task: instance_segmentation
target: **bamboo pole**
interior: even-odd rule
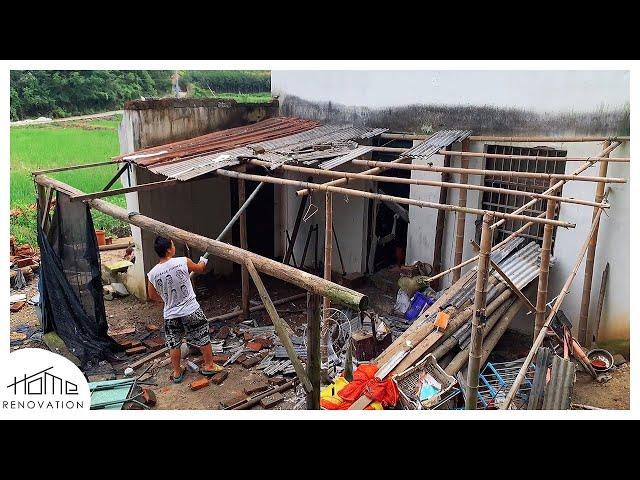
[[[590,347],[593,343],[597,341],[601,319],[609,273],[610,266],[608,261],[605,268],[603,271],[601,281],[598,301],[595,320],[595,324],[589,329],[588,333],[589,345],[586,347]]]
[[[304,368],[298,357],[292,342],[287,331],[287,326],[285,322],[279,315],[261,279],[259,274],[250,258],[246,258],[245,262],[248,272],[257,288],[260,296],[271,319],[277,335],[285,349],[297,375],[307,392],[313,392],[314,388],[306,373]]]
[[[126,210],[103,200],[96,199],[87,201],[89,206],[110,216],[149,231],[187,244],[191,247],[207,252],[213,255],[242,265],[246,258],[250,258],[257,270],[306,290],[322,296],[328,296],[332,302],[358,310],[365,310],[369,304],[367,296],[319,277],[281,263],[229,244],[202,236],[167,224],[146,216],[134,213],[129,214]],[[34,178],[39,185],[52,187],[68,195],[82,194],[83,192],[62,182],[40,175]]]
[[[592,237],[596,230],[602,211],[600,210],[596,213],[596,217],[592,223],[590,232],[586,240],[582,246],[578,254],[577,259],[573,268],[566,280],[560,293],[556,299],[552,308],[542,328],[537,335],[533,345],[520,370],[504,402],[501,406],[501,409],[507,409],[515,396],[525,376],[529,366],[538,349],[542,344],[546,335],[550,324],[555,316],[568,292],[580,266],[584,258]]]
[[[245,180],[238,179],[238,203],[239,207],[242,211],[240,215],[239,222],[240,247],[244,250],[248,250],[246,215],[246,210],[241,208],[246,202]],[[245,265],[241,265],[241,308],[243,313],[242,316],[245,320],[249,319],[250,311],[249,299],[250,293],[250,288],[248,267]]]
[[[574,228],[575,224],[568,222],[505,213],[473,208],[464,208],[447,204],[443,205],[438,203],[417,200],[350,189],[341,187],[330,186],[323,184],[318,184],[281,178],[243,173],[235,171],[221,169],[216,171],[216,175],[225,176],[231,178],[242,178],[246,180],[292,186],[300,187],[311,190],[339,193],[358,197],[382,200],[403,204],[449,211],[463,211],[481,216],[485,213],[490,213],[499,218],[509,219],[519,221],[530,221],[536,223],[546,224],[549,223],[555,226],[561,226],[567,228]]]
[[[488,175],[511,179],[518,178],[528,178],[554,181],[555,180],[565,180],[591,182],[622,183],[626,183],[627,179],[614,177],[579,176],[572,174],[559,174],[509,171],[493,170],[450,167],[442,167],[424,164],[415,164],[395,163],[366,160],[359,160],[355,159],[350,162],[356,165],[369,166],[375,167],[385,165],[389,168],[406,170],[419,171],[456,173],[465,173],[471,175],[477,175],[481,176]]]
[[[117,161],[112,161],[108,161],[93,163],[77,165],[47,169],[37,170],[31,172],[32,176],[34,176],[51,173],[82,169],[100,166],[113,165],[117,165]]]
[[[549,161],[578,162],[606,160],[606,157],[556,157],[536,155],[523,155],[497,154],[481,152],[459,151],[448,151],[452,155],[456,155],[462,157],[493,158],[501,159],[520,160]],[[402,154],[411,149],[406,148],[384,147],[374,147],[373,152]],[[630,163],[630,157],[617,157],[607,160],[611,162]],[[440,150],[437,154],[444,154],[444,150]]]
[[[320,405],[321,365],[320,361],[321,357],[321,338],[320,340],[321,329],[320,298],[308,292],[307,297],[307,355],[306,368],[307,374],[312,386],[312,390],[307,393],[307,410],[320,410]]]
[[[491,248],[492,232],[489,227],[493,219],[491,214],[483,214],[482,225],[482,229],[476,281],[475,295],[472,322],[472,327],[471,340],[469,352],[469,365],[467,381],[465,409],[470,410],[475,410],[477,406],[478,380],[482,350],[482,341],[484,326],[486,319],[486,287]]]
[[[592,283],[593,279],[593,273],[599,228],[599,221],[594,234],[591,239],[587,253],[584,276],[579,322],[578,337],[578,342],[586,346],[591,346],[591,338],[587,334]],[[595,200],[604,198],[605,187],[605,183],[598,183],[596,187]],[[608,160],[600,161],[599,176],[606,176],[608,169]],[[604,149],[610,146],[611,141],[606,141],[603,145]],[[594,208],[592,220],[597,216],[598,209]]]
[[[325,227],[324,262],[324,278],[331,282],[332,264],[333,222],[332,195],[330,192],[326,192],[325,199]],[[330,308],[330,301],[326,296],[323,300],[323,319],[326,315],[326,311]]]
[[[549,142],[553,143],[576,142],[600,142],[608,140],[615,141],[630,141],[630,136],[618,136],[604,137],[600,136],[590,137],[570,136],[564,137],[542,136],[494,136],[479,135],[467,137],[469,141],[498,142],[510,142],[514,143],[523,142]],[[379,138],[393,140],[425,140],[431,136],[429,135],[406,133],[382,133]]]
[[[454,264],[458,265],[462,262],[463,256],[464,240],[466,213],[464,212],[456,212],[455,250],[454,253]],[[462,188],[459,192],[458,206],[462,207],[466,207],[467,201],[467,190]],[[452,277],[452,282],[454,283],[461,277],[461,267],[454,269]],[[465,185],[468,181],[468,174],[464,173],[459,173],[460,178],[459,183]],[[461,169],[468,169],[468,158],[461,156]],[[468,142],[466,139],[462,144],[462,150],[463,152],[468,149]]]
[[[432,264],[434,273],[442,270],[442,248],[444,233],[445,220],[446,212],[443,210],[439,210],[437,215],[434,242],[433,259]],[[447,200],[449,189],[447,185],[449,178],[449,173],[444,171],[441,175],[442,184],[439,191],[439,204],[445,204],[449,202]],[[450,156],[446,154],[444,155],[443,166],[446,168],[450,167]],[[440,283],[439,280],[433,283],[434,290],[440,290]]]
[[[208,318],[207,320],[210,322],[227,320],[239,316],[243,314],[242,310],[236,310],[223,314]],[[272,301],[273,305],[276,306],[286,303],[301,299],[302,298],[306,298],[307,293],[302,293]],[[250,312],[254,312],[264,310],[265,308],[264,304],[250,307]]]
[[[464,178],[460,183],[432,180],[408,178],[380,176],[363,173],[343,172],[339,171],[327,170],[283,164],[277,167],[283,170],[293,172],[344,179],[352,179],[387,183],[419,185],[460,189],[466,201],[467,190],[471,190],[504,194],[540,199],[553,199],[557,201],[601,208],[608,208],[607,204],[598,203],[584,200],[536,193],[482,185],[467,184],[468,175],[460,173]],[[258,166],[271,166],[270,162],[252,159],[247,162]],[[468,168],[468,161],[463,159],[464,168]],[[330,182],[322,185],[330,185]]]
[[[553,227],[549,225],[545,225],[543,233],[543,239],[540,257],[541,258],[540,271],[538,279],[538,283],[536,303],[536,314],[533,338],[536,338],[540,330],[543,326],[545,318],[548,289],[549,267],[550,258],[553,239]],[[555,217],[555,210],[556,202],[547,200],[546,219]]]

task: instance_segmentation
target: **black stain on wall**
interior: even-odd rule
[[[402,131],[428,134],[435,131],[446,129],[470,129],[475,134],[512,135],[556,135],[560,134],[593,135],[630,135],[630,112],[628,104],[625,108],[611,110],[603,108],[591,112],[537,113],[529,110],[488,106],[409,105],[385,108],[375,108],[347,106],[330,102],[313,102],[288,94],[281,100],[280,109],[281,115],[302,117],[326,123],[349,124],[388,128],[394,131]]]

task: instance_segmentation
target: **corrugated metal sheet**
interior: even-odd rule
[[[325,125],[284,137],[266,140],[223,151],[195,155],[190,158],[175,162],[154,164],[148,167],[152,172],[180,180],[188,180],[222,168],[238,165],[241,158],[255,158],[270,162],[276,166],[283,163],[294,162],[309,164],[314,164],[322,159],[338,157],[336,165],[346,162],[350,159],[338,160],[341,157],[351,154],[360,147],[352,148],[356,144],[353,140],[380,130],[363,127],[356,127],[348,125]]]
[[[551,378],[545,390],[542,410],[566,410],[570,408],[573,391],[573,387],[575,380],[575,363],[554,355],[552,363]]]
[[[462,141],[472,133],[470,130],[444,130],[437,132],[428,139],[412,148],[401,154],[401,157],[418,157],[422,159],[427,159],[442,149],[456,142]]]
[[[317,166],[322,169],[330,170],[350,161],[367,153],[373,150],[374,146],[359,146],[346,154],[327,161],[322,162]]]

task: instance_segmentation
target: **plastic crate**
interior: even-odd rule
[[[455,378],[447,374],[438,364],[434,356],[429,353],[424,359],[414,366],[394,376],[393,381],[398,388],[401,403],[405,409],[431,409],[438,405],[443,397],[452,389],[456,382]],[[442,388],[438,394],[421,403],[416,392],[419,378],[422,372],[428,372],[434,379],[440,383]]]

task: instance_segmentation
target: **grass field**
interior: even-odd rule
[[[36,202],[36,188],[31,176],[31,171],[41,169],[105,161],[119,153],[117,130],[120,121],[119,117],[111,119],[101,119],[77,123],[68,123],[21,127],[11,127],[10,132],[10,208],[15,215],[10,216],[10,231],[16,238],[19,243],[27,243],[36,246],[36,210],[28,207]],[[100,191],[104,187],[117,171],[116,165],[49,174],[53,178],[60,180],[86,192]],[[92,211],[95,227],[104,229],[110,234],[126,234],[127,225],[101,213]],[[119,206],[125,206],[124,195],[106,198]],[[111,188],[122,187],[119,181]]]

